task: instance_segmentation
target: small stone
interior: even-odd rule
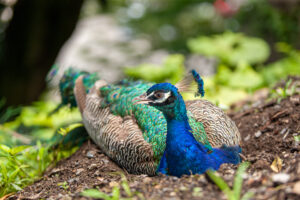
[[[283,128],[280,132],[281,135],[285,133],[286,132],[288,128]]]
[[[101,173],[98,169],[94,174],[97,176],[101,175]]]
[[[88,158],[94,158],[94,152],[90,151],[88,151],[86,155]]]
[[[294,184],[292,192],[296,194],[300,195],[300,181],[299,181]]]
[[[80,169],[77,169],[75,174],[78,175],[85,170],[82,168],[78,168]]]
[[[145,177],[144,179],[143,177],[143,182],[145,183],[149,183],[153,180],[149,177]]]
[[[300,98],[298,97],[290,97],[290,101],[294,103],[295,105],[299,105],[300,103]]]
[[[119,184],[117,182],[113,181],[109,183],[109,186],[112,187],[119,186]]]
[[[74,165],[75,165],[76,168],[79,164],[79,161],[75,161]]]
[[[79,180],[79,178],[72,178],[67,181],[69,184],[70,184],[74,182],[78,182]]]
[[[71,200],[72,199],[69,195],[65,195],[59,194],[58,197],[60,200]]]
[[[282,119],[281,121],[284,123],[288,124],[289,123],[289,119]]]
[[[187,187],[183,186],[182,186],[178,189],[181,191],[187,191],[189,189]]]
[[[97,164],[90,164],[92,165],[88,166],[88,169],[91,170],[97,168]]]
[[[277,104],[277,105],[274,106],[274,108],[278,110],[281,109],[281,106]]]
[[[273,182],[280,183],[284,184],[288,182],[290,178],[290,175],[285,173],[277,173],[279,174],[274,174],[272,177]]]
[[[171,196],[176,196],[176,193],[175,192],[171,192],[170,195]]]
[[[97,181],[98,180],[102,182],[104,179],[103,177],[97,177]]]
[[[261,136],[262,132],[260,130],[255,133],[255,137],[257,137],[257,138]]]
[[[244,139],[244,141],[248,141],[250,138],[250,134],[248,134]]]
[[[173,189],[169,188],[163,188],[162,191],[165,192],[169,192]]]

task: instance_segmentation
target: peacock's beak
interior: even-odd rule
[[[147,97],[147,94],[145,93],[139,96],[134,98],[133,101],[134,102],[133,105],[142,104],[148,104],[148,103],[153,101],[151,99],[150,101]]]

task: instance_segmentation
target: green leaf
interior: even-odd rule
[[[0,163],[1,171],[3,179],[3,182],[7,182],[8,180],[8,176],[6,166],[2,163]]]
[[[300,135],[296,135],[298,136],[294,136],[294,140],[297,142],[300,142]]]
[[[249,89],[253,89],[251,90],[258,88],[263,85],[263,79],[261,75],[254,70],[253,69],[251,66],[245,63],[240,63],[235,71],[231,75],[228,85],[232,87],[233,88],[240,88],[248,90]]]
[[[182,55],[176,54],[175,55],[171,55],[167,57],[167,58],[162,65],[163,66],[158,66],[151,64],[142,64],[138,66],[134,67],[126,68],[124,72],[126,75],[136,79],[141,79],[146,80],[152,82],[163,82],[167,81],[172,83],[176,83],[178,81],[183,77],[185,69],[184,66],[184,58]]]
[[[215,56],[219,58],[224,62],[233,66],[235,66],[241,62],[245,62],[251,64],[255,64],[262,63],[268,59],[270,52],[269,46],[264,40],[257,38],[252,37],[248,37],[240,33],[225,32],[225,33],[219,35],[209,36],[201,36],[195,39],[188,40],[188,46],[192,52],[202,54],[208,56]]]
[[[3,144],[0,144],[0,150],[3,150],[5,152],[10,153],[11,149],[7,146]]]
[[[114,188],[113,186],[112,193],[112,199],[115,200],[119,200],[120,198],[120,188],[116,186]]]
[[[21,146],[20,146],[12,148],[10,153],[13,155],[15,155],[30,147],[31,146],[27,146],[23,145]]]
[[[74,123],[76,124],[72,124],[64,128],[60,128],[58,131],[58,133],[59,133],[64,136],[64,135],[68,134],[68,133],[76,128],[83,126],[83,124],[79,123]]]
[[[110,199],[110,196],[96,189],[87,189],[89,190],[85,190],[79,194],[86,197],[96,198],[99,198],[107,200]]]
[[[20,168],[18,167],[12,172],[14,173],[11,173],[9,177],[9,181],[13,181],[20,171]]]
[[[246,200],[250,199],[254,196],[254,192],[249,191],[251,192],[247,192],[242,196],[241,200]]]
[[[131,197],[132,195],[132,193],[129,186],[127,181],[125,182],[124,180],[121,184],[123,188],[127,195]]]
[[[240,195],[242,187],[243,179],[243,177],[242,177],[244,173],[249,166],[249,162],[245,162],[241,163],[236,173],[234,180],[233,189],[234,195],[236,199],[240,199]]]
[[[11,183],[11,184],[15,190],[20,191],[23,189],[17,185],[13,183]]]
[[[214,171],[210,170],[209,170],[206,172],[207,174],[210,178],[221,190],[226,192],[227,190],[227,192],[230,191],[230,188],[224,180],[220,177],[216,175]]]

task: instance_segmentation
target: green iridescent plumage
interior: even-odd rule
[[[94,85],[96,81],[100,79],[100,78],[97,73],[90,73],[76,69],[72,68],[68,68],[64,73],[59,83],[59,88],[62,100],[62,104],[66,105],[70,103],[71,107],[75,107],[77,105],[76,102],[73,89],[74,89],[76,79],[80,76],[84,76],[83,81],[83,83],[87,93],[89,92],[90,88]]]
[[[142,131],[144,139],[151,144],[154,154],[155,161],[158,162],[163,154],[165,148],[166,142],[167,124],[165,119],[162,113],[156,109],[152,107],[145,105],[133,105],[132,99],[146,92],[153,84],[141,81],[132,82],[125,80],[115,85],[108,85],[100,88],[100,93],[105,99],[102,104],[103,108],[109,106],[110,110],[114,115],[118,115],[124,117],[129,115],[135,118],[137,123]],[[189,122],[193,131],[193,134],[197,141],[200,142],[210,149],[212,148],[209,142],[207,137],[202,122],[197,122],[191,112],[188,112]]]

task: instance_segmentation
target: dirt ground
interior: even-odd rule
[[[300,95],[297,94],[284,99],[279,103],[275,100],[268,100],[264,97],[256,99],[250,106],[248,101],[233,106],[229,114],[238,126],[242,136],[242,149],[247,161],[251,163],[244,178],[242,194],[250,191],[255,193],[252,199],[300,199],[300,142],[295,140],[294,136],[300,135]],[[120,186],[122,182],[121,174],[115,173],[120,171],[125,174],[131,190],[134,194],[132,199],[226,199],[225,195],[215,184],[211,182],[207,175],[198,175],[184,176],[180,178],[169,176],[163,176],[149,177],[145,175],[130,175],[116,165],[95,146],[92,142],[88,142],[81,147],[76,153],[67,159],[60,161],[58,165],[54,168],[45,173],[44,177],[32,185],[27,187],[22,191],[10,197],[10,199],[92,199],[80,196],[80,192],[88,188],[97,188],[101,191],[110,194],[113,187]],[[227,165],[223,165],[218,172],[231,187],[237,166]],[[121,188],[121,196],[125,198],[129,196]],[[285,83],[279,83],[278,87],[283,86]],[[299,85],[300,79],[294,79]]]

